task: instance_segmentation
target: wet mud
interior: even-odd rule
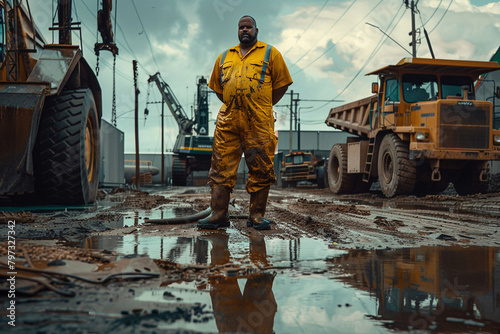
[[[148,219],[160,219],[190,215],[208,208],[210,198],[208,188],[153,189],[149,193],[126,190],[104,192],[96,207],[67,210],[41,211],[18,210],[2,212],[0,219],[16,220],[16,327],[7,325],[9,300],[7,237],[0,243],[1,311],[0,331],[16,333],[46,332],[149,333],[205,332],[300,333],[311,331],[319,333],[470,332],[498,333],[500,329],[500,232],[500,193],[462,197],[451,195],[420,197],[404,196],[388,200],[375,192],[354,196],[335,196],[327,190],[306,187],[293,189],[271,189],[266,217],[272,222],[270,231],[257,231],[245,225],[250,196],[240,188],[231,193],[231,227],[217,231],[197,230],[194,223],[167,225],[149,225]],[[7,236],[7,224],[2,222],[2,236]]]

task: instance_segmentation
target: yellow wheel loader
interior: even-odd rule
[[[100,122],[102,114],[101,89],[96,76],[83,56],[79,46],[71,44],[71,31],[79,29],[78,23],[71,20],[72,0],[58,0],[52,30],[58,31],[59,44],[47,44],[33,21],[28,1],[10,0],[0,1],[0,196],[9,198],[20,204],[34,203],[76,205],[93,203],[95,199],[99,180],[99,152]],[[101,50],[110,50],[116,55],[118,50],[113,42],[109,15],[112,0],[105,0],[99,14],[99,29],[105,43],[96,43],[96,54]]]

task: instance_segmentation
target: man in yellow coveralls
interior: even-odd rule
[[[216,61],[209,84],[210,89],[214,90],[220,100],[224,103],[218,113],[213,146],[209,183],[211,187],[211,215],[198,221],[197,227],[204,229],[215,229],[229,226],[228,206],[231,192],[236,182],[238,166],[243,152],[249,170],[246,188],[251,197],[249,216],[247,226],[260,230],[270,229],[270,222],[264,218],[270,186],[276,181],[273,162],[277,138],[274,132],[274,118],[272,106],[282,98],[292,80],[281,53],[270,45],[257,40],[258,31],[255,20],[250,16],[243,16],[238,22],[238,36],[240,43],[221,54]]]

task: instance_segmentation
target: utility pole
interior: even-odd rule
[[[299,93],[296,93],[297,97],[298,98],[294,99],[295,105],[294,104],[295,122],[295,130],[298,131],[297,134],[297,150],[300,151],[300,125],[298,122],[298,102],[300,101],[299,97]]]
[[[313,99],[299,99],[299,93],[294,93],[292,89],[289,94],[290,94],[290,102],[289,106],[290,112],[290,117],[289,140],[289,153],[292,153],[293,139],[293,118],[295,113],[295,130],[298,131],[298,150],[300,150],[300,118],[299,116],[300,108],[298,108],[299,101],[318,102],[328,102],[326,103],[335,102],[344,102],[344,100],[337,100],[331,99],[333,100]],[[313,108],[311,107],[305,107],[308,108]]]
[[[297,112],[298,102],[300,101],[299,97],[299,93],[294,93],[293,90],[290,93],[291,98],[290,103],[290,128],[289,153],[291,153],[293,149],[292,150],[293,140],[293,118],[295,114],[295,130],[297,130]],[[296,96],[296,98],[293,97]]]
[[[300,151],[301,137],[301,132],[300,127],[301,123],[300,122],[300,110],[303,109],[309,109],[313,107],[311,106],[307,107],[301,107],[299,108],[297,116],[298,116],[298,130],[297,128],[298,134],[298,141],[297,139],[298,147],[298,151]]]
[[[415,14],[414,9],[415,7],[414,0],[412,0],[411,3],[412,24],[412,56],[415,57],[416,57],[416,39],[415,22]]]
[[[298,104],[300,101],[317,102],[345,102],[342,100],[333,100],[311,99],[300,99],[299,97],[299,93],[296,93],[296,98],[294,98],[293,91],[291,93],[291,106],[290,108],[292,112],[292,106],[294,106],[295,120],[295,129],[297,132],[297,150],[300,151],[300,108],[298,108]],[[292,119],[290,122],[290,138],[292,138]],[[290,140],[290,151],[291,153],[292,141],[292,140]],[[305,107],[308,108],[313,108],[311,107]]]
[[[139,156],[139,139],[138,116],[138,112],[139,114],[138,105],[138,98],[139,92],[137,84],[137,75],[138,77],[137,68],[137,61],[133,59],[134,86],[135,98],[135,141],[136,153],[135,157],[136,163],[136,185],[137,189],[140,189],[140,174],[139,163],[140,165]]]
[[[294,94],[292,89],[290,93],[291,98],[290,103],[290,126],[289,137],[290,135],[289,142],[289,153],[292,153],[292,142],[293,144],[292,137],[293,133],[292,128],[293,120],[292,122],[293,116],[293,98]]]
[[[410,45],[412,48],[412,57],[416,58],[417,54],[416,47],[417,42],[415,24],[415,17],[416,7],[419,0],[415,1],[416,0],[411,0],[410,4],[409,5],[408,0],[404,0],[404,4],[405,3],[407,8],[409,7],[411,11],[411,19],[412,29],[410,33],[408,34],[412,36],[412,43],[411,41]]]
[[[161,121],[161,160],[161,184],[163,187],[164,183],[164,107],[165,101],[162,95],[162,102]]]

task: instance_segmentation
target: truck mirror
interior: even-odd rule
[[[500,85],[498,88],[497,86],[496,93],[496,98],[500,99]]]
[[[379,89],[378,83],[372,83],[372,92],[373,94],[377,94]]]

